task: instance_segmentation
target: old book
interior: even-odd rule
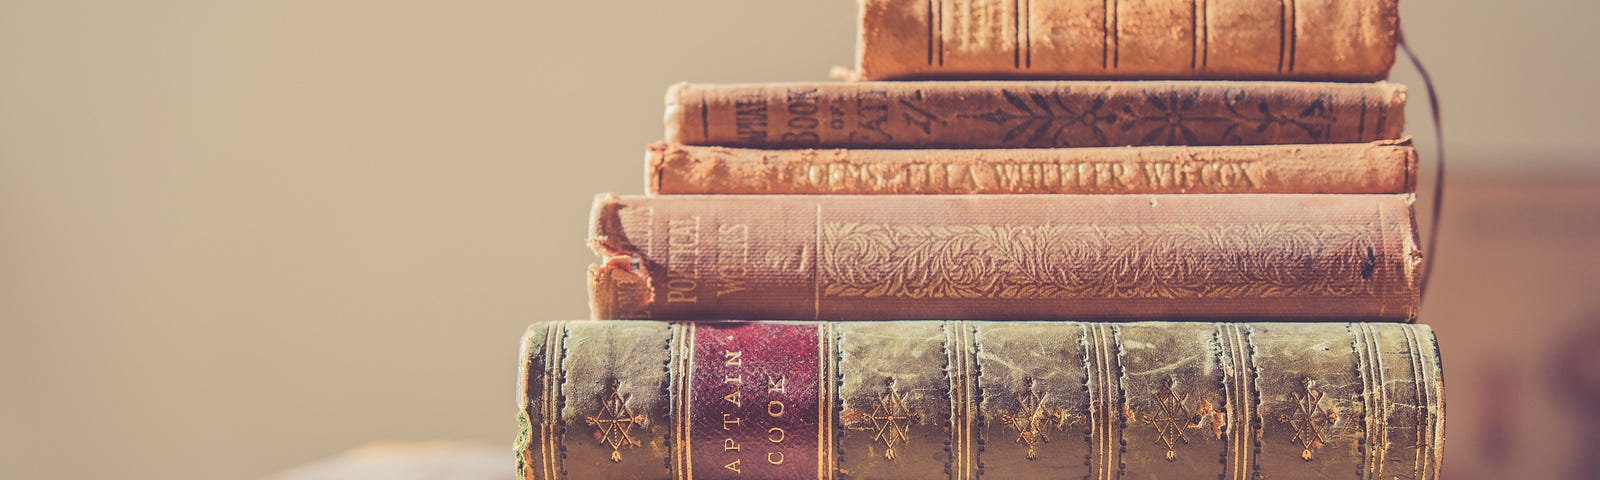
[[[1171,146],[1026,149],[908,150],[872,149],[772,150],[657,144],[649,146],[647,188],[651,194],[987,194],[1074,193],[1105,194],[1150,193],[1411,193],[1416,189],[1417,152],[1405,141],[1383,141],[1374,143],[1205,147]]]
[[[787,84],[676,84],[666,97],[666,141],[679,144],[765,148],[1024,148],[1147,145],[1196,145],[1358,143],[1399,138],[1403,128],[1404,86],[1388,83],[1353,83],[1178,81],[1138,82],[1075,81],[1029,81],[1025,82],[879,82]]]
[[[1432,331],[1421,325],[1341,323],[1125,323],[913,321],[893,322],[713,322],[691,323],[578,321],[535,324],[525,334],[520,365],[517,466],[522,479],[802,479],[1120,479],[1438,479],[1445,415],[1439,353]]]
[[[1054,78],[1173,78],[1378,80],[1386,77],[1394,61],[1399,29],[1397,0],[860,0],[857,75],[862,79],[1047,77]]]
[[[589,242],[602,260],[589,269],[592,317],[615,319],[693,319],[708,318],[864,320],[934,318],[1011,320],[1032,319],[1103,320],[1180,319],[1228,319],[1413,321],[1418,303],[1418,252],[1410,195],[1194,195],[693,195],[596,198]]]

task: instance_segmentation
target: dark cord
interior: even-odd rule
[[[1425,297],[1433,269],[1433,262],[1438,253],[1436,247],[1440,233],[1440,222],[1444,192],[1445,166],[1445,155],[1443,131],[1439,104],[1435,88],[1427,70],[1405,40],[1405,36],[1402,31],[1398,33],[1399,45],[1421,77],[1427,94],[1435,136],[1436,178],[1433,190],[1433,203],[1431,209],[1430,234],[1425,243],[1420,288],[1421,295]]]

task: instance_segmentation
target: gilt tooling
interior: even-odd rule
[[[1439,358],[1433,334],[1426,326],[1398,324],[967,322],[573,322],[536,323],[524,338],[519,395],[521,430],[517,450],[518,468],[525,479],[723,478],[1082,478],[1105,479],[1206,478],[1437,479],[1444,418]]]

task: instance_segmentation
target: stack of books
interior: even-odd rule
[[[600,259],[588,272],[593,320],[536,324],[523,339],[517,467],[523,479],[668,478],[975,478],[1437,479],[1443,436],[1441,367],[1434,335],[1417,320],[1420,257],[1413,209],[1418,154],[1403,137],[1404,87],[1382,81],[1394,61],[1398,24],[1395,0],[861,0],[857,67],[850,82],[672,86],[666,98],[666,141],[647,149],[647,196],[601,195],[594,204],[589,240]]]

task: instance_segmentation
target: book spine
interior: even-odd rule
[[[1403,127],[1404,86],[1386,83],[1219,82],[864,82],[850,83],[717,85],[679,84],[670,89],[666,101],[666,142],[678,144],[759,148],[1028,148],[1166,145],[1230,145],[1359,143],[1400,138]]]
[[[858,149],[804,150],[771,150],[656,144],[649,147],[647,189],[651,194],[1048,194],[1275,193],[1412,193],[1415,189],[1417,153],[1406,140],[1375,143],[1209,147],[1119,147],[1064,149],[878,150]]]
[[[1124,323],[915,321],[905,322],[575,322],[536,323],[524,338],[519,391],[518,471],[522,480],[606,479],[869,478],[975,479],[980,478],[1212,478],[1230,480],[1280,478],[1436,480],[1439,476],[1444,420],[1441,364],[1433,331],[1422,325],[1339,323]]]
[[[591,311],[594,318],[698,319],[703,318],[863,320],[934,318],[1011,320],[1036,319],[1111,320],[1165,319],[1210,320],[1239,319],[1413,321],[1418,301],[1417,248],[1410,195],[907,195],[863,196],[801,195],[598,197],[592,214],[590,243],[602,260],[590,268]]]
[[[1129,0],[861,0],[856,75],[861,79],[961,78],[1184,78],[1372,81],[1386,78],[1394,61],[1398,35],[1398,9],[1396,0],[1224,0],[1153,1]]]

